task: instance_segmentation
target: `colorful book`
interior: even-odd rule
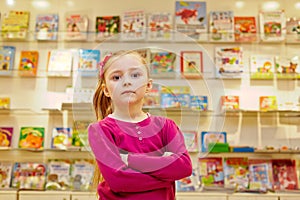
[[[124,40],[142,40],[146,39],[146,19],[145,12],[142,10],[138,10],[136,11],[128,11],[123,13],[121,27],[121,39]]]
[[[72,146],[72,129],[70,128],[59,127],[55,127],[54,129],[53,127],[52,135],[51,148],[58,149],[63,149],[65,150]]]
[[[77,147],[82,147],[89,148],[88,139],[88,133],[87,129],[90,123],[92,123],[92,121],[86,120],[75,120],[73,124],[73,129],[72,127],[73,132],[72,137],[72,146]]]
[[[282,41],[285,39],[286,33],[286,19],[284,10],[279,10],[277,11],[260,11],[259,13],[260,33],[261,39],[262,41],[271,42],[277,42]]]
[[[161,103],[160,103],[162,108],[189,108],[190,102],[190,87],[188,86],[162,86],[161,89],[161,95],[160,97]]]
[[[243,55],[243,48],[241,47],[216,47],[215,50],[215,56],[216,72],[216,76],[219,78],[241,78],[244,70]]]
[[[47,72],[48,76],[58,76],[67,77],[71,76],[72,64],[73,58],[73,54],[71,50],[63,49],[54,49],[56,50],[51,50],[48,55],[48,59]]]
[[[287,159],[274,159],[272,160],[273,178],[274,181],[273,186],[274,186],[274,190],[297,190],[298,188],[298,180],[296,170],[296,164],[295,160]]]
[[[120,33],[120,16],[97,16],[96,19],[96,40],[100,40],[99,41],[103,40],[107,38],[112,38],[118,34]]]
[[[0,127],[0,148],[7,148],[12,146],[13,129],[13,127]]]
[[[210,11],[209,16],[209,23],[210,41],[212,42],[217,41],[226,42],[230,42],[234,41],[234,16],[233,11],[227,10],[223,11]]]
[[[180,65],[180,70],[183,77],[188,78],[199,78],[203,77],[203,52],[201,51],[181,51],[180,54],[181,54]]]
[[[5,75],[12,75],[13,70],[14,66],[15,55],[16,49],[14,46],[0,46],[0,76]]]
[[[278,108],[277,97],[275,96],[260,96],[259,99],[259,107],[260,111],[271,111],[278,110]]]
[[[200,184],[198,172],[199,171],[198,168],[194,168],[191,175],[189,176],[175,181],[176,183],[176,192],[187,192],[196,191],[200,188]]]
[[[251,55],[250,58],[250,78],[253,79],[272,79],[274,78],[275,66],[275,57],[271,55]]]
[[[3,189],[9,189],[10,187],[11,179],[12,175],[13,163],[11,162],[5,162],[1,161],[0,164],[0,190]]]
[[[286,43],[299,43],[300,41],[300,18],[298,17],[288,17],[286,21]]]
[[[227,134],[226,132],[210,131],[202,131],[201,134],[201,151],[204,152],[210,152],[209,145],[210,144],[222,143],[226,143],[227,141]]]
[[[198,152],[198,135],[197,131],[191,131],[183,130],[182,132],[184,137],[184,141],[186,146],[186,148],[188,151],[189,152]]]
[[[19,72],[19,75],[22,76],[35,76],[37,75],[37,71],[39,58],[39,52],[37,51],[21,51],[20,54]]]
[[[87,15],[81,14],[75,14],[68,13],[70,14],[67,14],[65,19],[66,25],[66,29],[65,40],[87,40],[88,34],[88,30],[89,20]]]
[[[275,56],[275,63],[276,75],[277,79],[300,79],[300,68],[299,64],[300,64],[299,60],[299,56]]]
[[[234,16],[234,33],[235,41],[238,42],[256,42],[257,40],[257,31],[256,18],[253,16]]]
[[[208,29],[207,20],[207,9],[206,2],[204,1],[176,1],[175,4],[175,30],[183,34],[188,37],[197,41],[202,41],[207,40],[207,33]]]
[[[190,95],[190,108],[193,109],[203,111],[207,111],[208,109],[208,98],[207,96],[199,95]]]
[[[175,64],[176,58],[176,54],[172,52],[159,50],[151,50],[150,53],[150,76],[154,78],[174,78],[176,74],[175,75],[176,62]]]
[[[147,35],[147,39],[150,41],[168,41],[172,40],[173,18],[174,17],[170,14],[172,13],[158,12],[154,12],[147,15],[147,28],[148,26]]]
[[[47,165],[47,175],[45,187],[46,190],[66,190],[70,189],[71,184],[70,181],[71,177],[70,175],[72,162],[70,160],[64,159],[49,159]]]
[[[0,97],[0,109],[10,109],[10,98],[8,97]]]
[[[58,35],[59,19],[59,15],[57,14],[38,14],[36,17],[35,32],[35,36],[36,40],[46,41],[48,40],[53,41],[58,39]]]
[[[92,182],[94,174],[94,169],[95,165],[94,165],[92,160],[84,159],[79,160],[78,158],[78,160],[74,160],[74,161],[71,166],[71,188],[72,190],[87,191],[91,190]]]
[[[100,61],[100,50],[96,49],[79,49],[79,63],[78,70],[81,76],[92,76],[97,77],[98,73],[98,64]]]
[[[44,142],[45,128],[43,127],[21,127],[20,131],[19,142],[19,148],[24,149],[29,149],[42,150],[44,147]]]
[[[44,190],[45,186],[46,180],[47,167],[45,163],[24,162],[16,162],[13,167],[12,178],[12,182],[11,184],[12,188],[20,189],[39,190]]]
[[[227,95],[225,96],[221,96],[221,103],[220,101],[221,106],[221,110],[224,111],[235,110],[239,110],[239,96],[231,95]]]
[[[199,178],[203,186],[216,186],[223,187],[224,185],[224,176],[223,163],[223,159],[220,157],[211,157],[209,158],[199,158],[198,161],[199,173]]]
[[[160,85],[156,83],[154,83],[153,82],[151,90],[147,92],[144,98],[144,100],[143,107],[147,108],[151,108],[160,107]]]

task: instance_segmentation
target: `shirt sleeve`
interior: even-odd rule
[[[148,190],[159,189],[163,188],[170,187],[172,183],[167,181],[160,180],[148,174],[145,174],[138,171],[132,169],[125,165],[125,164],[121,159],[118,148],[115,143],[112,137],[109,133],[105,134],[105,132],[98,123],[94,123],[88,127],[88,138],[90,146],[97,162],[102,175],[110,187],[114,192],[139,192]]]
[[[169,156],[150,156],[146,154],[138,154],[130,153],[128,157],[128,166],[132,168],[143,172],[151,175],[160,179],[160,180],[173,181],[192,175],[192,163],[189,155],[185,146],[184,139],[183,135],[176,124],[172,120],[168,120],[164,126],[163,130],[166,139],[166,143],[165,151],[174,153]]]

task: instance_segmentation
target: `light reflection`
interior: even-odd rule
[[[72,0],[68,0],[66,3],[68,7],[73,7],[74,6],[74,2]]]
[[[269,11],[271,10],[275,10],[279,9],[280,5],[278,2],[274,1],[268,1],[262,4],[264,5],[262,6],[263,10]]]
[[[299,10],[300,8],[300,2],[296,2],[294,6],[295,6],[295,8]]]
[[[31,3],[33,7],[37,8],[38,9],[45,9],[49,7],[50,5],[50,3],[46,0],[33,0]]]
[[[245,4],[245,2],[243,1],[236,1],[235,6],[238,8],[243,8]]]
[[[15,4],[15,0],[6,0],[6,4],[9,6],[13,6]]]

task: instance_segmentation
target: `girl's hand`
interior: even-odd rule
[[[128,154],[120,154],[122,160],[128,167]]]
[[[163,158],[165,156],[170,156],[174,153],[170,152],[164,152],[163,156],[162,154]]]

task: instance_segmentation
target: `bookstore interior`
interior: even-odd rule
[[[154,87],[145,98],[143,109],[151,114],[165,116],[174,120],[184,134],[184,141],[192,159],[193,171],[191,176],[176,181],[176,199],[181,200],[300,200],[300,13],[300,0],[209,0],[204,1],[118,0],[1,0],[0,5],[0,194],[0,199],[11,200],[88,200],[97,198],[91,184],[94,170],[93,159],[87,140],[87,126],[96,120],[92,105],[92,100],[98,79],[98,64],[108,53],[120,50],[137,50],[147,61]]]

